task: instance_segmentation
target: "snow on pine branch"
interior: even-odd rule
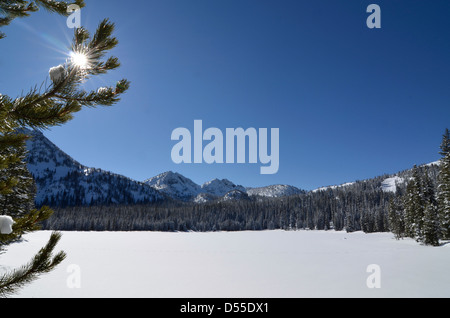
[[[12,226],[14,223],[12,217],[8,216],[0,216],[0,234],[5,234],[7,235],[13,233]]]

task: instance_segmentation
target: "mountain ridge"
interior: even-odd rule
[[[171,171],[167,171],[144,181],[144,183],[149,185],[156,189],[173,198],[183,201],[203,202],[215,200],[226,195],[229,192],[233,190],[238,190],[247,194],[247,189],[243,186],[234,184],[234,183],[227,179],[214,179],[206,182],[201,185],[194,182],[190,179],[176,172]]]
[[[28,169],[35,179],[37,187],[36,204],[39,206],[43,205],[60,206],[91,205],[124,204],[150,203],[164,200],[166,198],[154,189],[127,177],[97,168],[91,168],[83,165],[71,157],[46,138],[42,132],[35,130],[25,130],[24,132],[31,137],[25,145],[28,151],[27,164]]]
[[[40,206],[45,205],[60,206],[128,204],[150,203],[173,199],[181,201],[202,203],[221,199],[227,194],[227,199],[242,197],[238,195],[228,195],[230,191],[239,190],[247,195],[247,188],[241,185],[237,185],[227,179],[214,179],[199,185],[179,173],[171,171],[165,172],[141,182],[106,170],[85,166],[66,153],[47,138],[41,131],[24,129],[20,131],[32,137],[25,143],[28,151],[27,164],[29,170],[35,179],[37,187],[36,205]],[[269,196],[283,196],[289,193],[278,192]],[[291,186],[284,186],[290,189]]]
[[[24,132],[32,137],[27,143],[28,156],[27,158],[28,168],[35,179],[38,190],[36,198],[36,205],[66,206],[87,205],[130,204],[151,203],[169,200],[176,200],[186,202],[202,203],[214,201],[247,199],[259,197],[276,198],[308,193],[314,193],[339,188],[350,189],[360,182],[365,182],[365,180],[345,183],[340,185],[324,187],[308,191],[289,185],[272,185],[261,187],[246,187],[238,185],[227,179],[213,179],[200,185],[178,172],[168,171],[141,182],[124,176],[100,169],[87,167],[71,157],[48,139],[39,131],[24,130]],[[398,187],[405,187],[405,182],[409,177],[411,168],[397,173],[379,176],[366,180],[376,180],[383,191],[396,193]],[[436,161],[419,167],[434,167],[440,163]]]

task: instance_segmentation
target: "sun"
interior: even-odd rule
[[[72,52],[70,53],[71,61],[76,67],[83,69],[85,69],[89,68],[89,60],[87,55],[83,53],[76,52]]]

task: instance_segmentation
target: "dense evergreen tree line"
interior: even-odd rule
[[[411,237],[424,244],[436,246],[440,244],[440,239],[450,239],[450,134],[448,128],[443,137],[440,154],[442,155],[438,177],[434,178],[437,182],[433,182],[433,176],[430,176],[429,169],[420,169],[414,166],[412,179],[408,182],[405,195],[402,197],[393,198],[390,204],[389,215],[390,228],[397,238],[407,237]]]
[[[331,229],[352,231],[363,230],[367,232],[388,231],[387,213],[389,202],[394,194],[383,192],[380,188],[382,177],[371,180],[357,182],[350,186],[337,188],[280,198],[272,198],[254,197],[250,200],[216,201],[199,204],[194,203],[167,202],[155,204],[69,207],[57,209],[52,217],[44,223],[44,228],[48,229],[90,231],[114,231],[118,230],[127,231],[152,230],[157,231],[228,231],[251,230],[280,229],[311,229],[324,230]]]

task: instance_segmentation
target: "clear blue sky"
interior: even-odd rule
[[[225,178],[246,186],[260,186],[272,184],[289,184],[308,189],[369,178],[386,173],[394,173],[412,166],[437,160],[441,135],[450,124],[450,0],[417,1],[301,0],[159,0],[126,2],[99,0],[86,0],[87,6],[82,12],[82,24],[93,32],[100,21],[107,17],[116,23],[119,46],[113,53],[122,61],[122,68],[86,83],[86,88],[92,89],[114,83],[123,77],[132,81],[132,87],[119,104],[111,108],[88,109],[78,113],[73,121],[44,133],[59,147],[83,164],[108,170],[139,180],[143,180],[169,170],[178,171],[199,184],[214,178]],[[0,93],[15,97],[48,78],[48,69],[63,62],[73,31],[66,27],[65,18],[42,11],[29,18],[17,20],[10,26],[3,28],[9,37],[0,41]],[[260,164],[208,164],[175,165],[171,159],[171,132],[178,127],[193,129],[194,119],[202,119],[204,127],[231,128],[280,128],[280,169],[276,175],[259,175]],[[381,6],[382,29],[368,29],[366,8],[372,2]]]

